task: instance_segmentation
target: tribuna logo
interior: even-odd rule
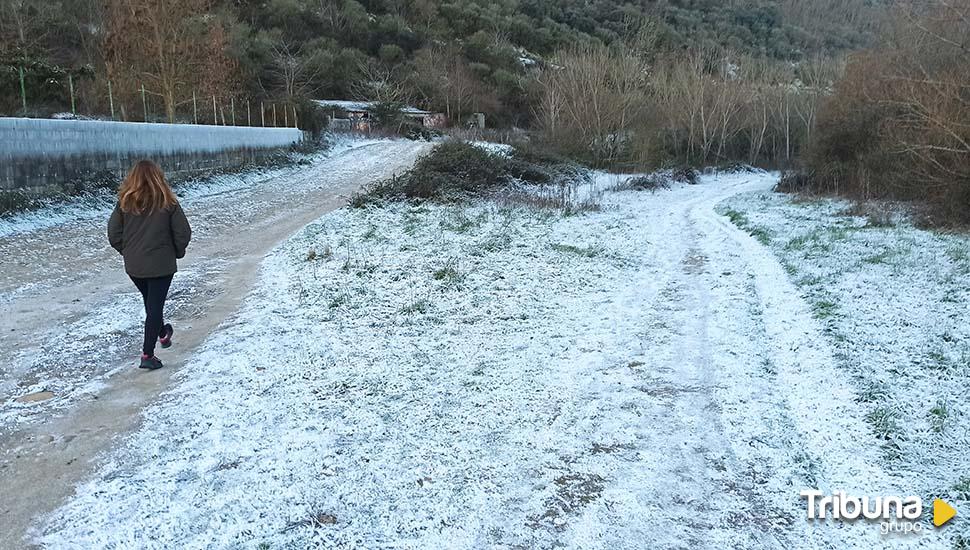
[[[824,496],[821,490],[804,490],[799,494],[807,499],[807,514],[809,519],[823,519],[828,518],[853,520],[861,517],[873,520],[879,519],[887,520],[893,517],[897,519],[916,520],[922,515],[923,507],[921,498],[917,496],[901,497],[897,496],[857,497],[847,495],[844,491],[840,491],[830,496]]]
[[[825,496],[817,489],[807,489],[798,494],[805,497],[808,507],[808,519],[822,519],[829,518],[843,520],[854,520],[860,517],[871,520],[880,520],[879,530],[884,536],[891,533],[916,534],[923,532],[923,526],[918,520],[923,514],[923,499],[917,496],[899,497],[851,497],[841,490],[830,496]],[[957,510],[951,504],[940,498],[935,498],[933,502],[933,526],[939,528],[957,516]]]

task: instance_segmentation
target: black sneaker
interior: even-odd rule
[[[154,356],[148,357],[143,354],[140,363],[139,368],[149,370],[156,370],[162,368],[163,366],[162,362],[158,358]]]
[[[174,333],[174,330],[171,324],[164,324],[163,326],[162,333],[159,337],[159,342],[162,348],[165,349],[171,347],[172,343],[171,339]]]

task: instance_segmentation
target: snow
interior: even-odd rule
[[[814,316],[818,302],[784,270],[791,251],[771,241],[769,249],[713,211],[722,200],[774,235],[830,230],[832,208],[799,204],[765,193],[777,174],[706,175],[698,186],[679,185],[656,193],[616,190],[624,177],[598,174],[583,195],[601,206],[580,215],[502,202],[438,205],[399,204],[332,212],[270,253],[247,303],[176,376],[179,384],[144,412],[144,423],[38,531],[38,542],[51,547],[400,547],[413,548],[542,547],[599,548],[670,547],[931,547],[954,535],[932,531],[913,537],[879,537],[877,524],[806,521],[799,492],[806,487],[871,494],[925,492],[965,471],[965,416],[954,416],[955,429],[927,443],[907,438],[905,468],[883,456],[859,396],[868,365],[890,369],[888,350],[863,345],[895,334],[916,351],[927,327],[909,330],[886,298],[936,296],[928,311],[913,317],[918,325],[967,305],[963,289],[952,306],[943,300],[967,281],[923,274],[927,259],[941,257],[912,246],[903,255],[903,280],[926,286],[901,286],[898,271],[831,274],[873,243],[854,240],[830,259],[818,255],[797,261],[807,275],[832,270],[826,278],[877,277],[868,284],[834,284],[828,297],[861,317],[838,327]],[[953,399],[966,389],[919,378],[889,389],[893,407],[925,402],[925,389]],[[932,329],[962,340],[965,329],[955,316]],[[942,255],[960,239],[920,236]],[[886,245],[919,233],[906,227],[879,237]],[[942,441],[948,454],[938,465],[927,459]]]
[[[488,152],[494,154],[496,154],[508,157],[513,153],[514,149],[512,145],[485,141],[472,141],[471,144]]]
[[[970,237],[921,230],[902,220],[887,226],[873,225],[867,218],[844,214],[852,205],[846,201],[828,200],[795,203],[773,193],[755,193],[736,196],[722,204],[721,211],[733,213],[738,224],[767,242],[820,324],[832,349],[833,365],[852,381],[856,394],[852,405],[869,416],[868,422],[876,426],[882,439],[877,447],[885,468],[905,480],[915,494],[939,496],[966,509],[970,493],[970,462],[966,451],[970,444],[970,423],[965,397],[970,393],[970,327],[965,320],[970,295]]]

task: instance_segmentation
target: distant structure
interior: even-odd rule
[[[379,103],[370,101],[330,100],[314,100],[318,105],[330,111],[331,126],[336,129],[341,129],[349,131],[368,132],[371,128],[370,111]],[[406,106],[402,108],[402,115],[414,122],[428,128],[444,128],[447,123],[447,117],[442,113],[437,113],[420,109],[410,106]],[[336,116],[345,113],[346,118]]]

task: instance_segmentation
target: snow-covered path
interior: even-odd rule
[[[107,245],[103,230],[111,203],[49,209],[0,224],[0,256],[3,260],[0,288],[0,547],[12,549],[34,515],[55,507],[91,469],[93,459],[115,438],[138,426],[141,408],[155,399],[207,335],[237,309],[251,287],[263,256],[281,241],[323,213],[341,206],[360,185],[405,170],[430,144],[399,142],[346,142],[333,151],[298,166],[217,178],[214,182],[189,185],[179,191],[194,230],[193,244],[175,279],[167,313],[176,326],[176,348],[159,353],[169,368],[151,374],[133,369],[143,314],[139,297],[123,273],[120,257]]]
[[[179,374],[179,386],[146,411],[147,420],[77,493],[39,528],[40,540],[51,547],[467,548],[488,547],[663,548],[862,548],[883,545],[935,547],[938,534],[884,539],[874,523],[808,523],[800,491],[807,488],[875,495],[910,493],[904,483],[880,469],[876,441],[859,415],[848,379],[838,369],[819,327],[772,254],[713,211],[718,202],[737,193],[766,189],[775,182],[768,174],[728,174],[653,194],[628,191],[607,193],[602,211],[573,216],[486,202],[464,206],[396,206],[331,212],[288,241],[267,258],[248,303]]]

